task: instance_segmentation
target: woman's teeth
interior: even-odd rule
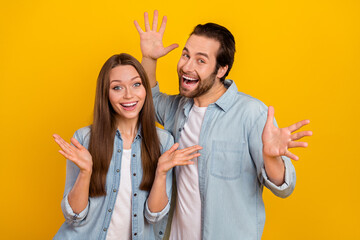
[[[131,107],[136,105],[137,103],[138,102],[134,102],[132,103],[127,103],[121,104],[122,106],[127,107]]]

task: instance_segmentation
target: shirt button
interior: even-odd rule
[[[118,149],[119,154],[121,151],[121,149]]]
[[[136,176],[136,173],[133,173],[133,176]]]
[[[158,233],[161,235],[163,235],[163,232],[161,231]]]
[[[138,233],[134,233],[135,237],[137,234]]]
[[[135,198],[137,195],[137,193],[134,193]]]
[[[137,217],[137,214],[134,214],[134,217]]]
[[[116,172],[120,172],[120,169],[117,169]]]
[[[108,209],[108,212],[111,212],[112,210],[113,209]]]
[[[180,133],[181,129],[181,128],[178,129]]]
[[[133,154],[133,157],[137,156],[135,155],[137,154]]]
[[[113,188],[113,192],[116,192],[118,190],[114,189]]]
[[[104,228],[103,231],[107,231],[107,228]]]

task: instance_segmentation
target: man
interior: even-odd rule
[[[307,147],[307,142],[294,142],[302,137],[311,135],[310,130],[291,134],[310,121],[304,120],[286,128],[277,128],[274,122],[274,111],[272,107],[267,108],[262,102],[238,91],[234,81],[225,80],[234,62],[235,42],[233,35],[224,27],[211,23],[196,26],[186,43],[177,67],[180,95],[170,96],[159,92],[159,87],[156,83],[156,63],[158,59],[177,47],[177,43],[163,48],[162,40],[167,20],[165,16],[157,33],[158,12],[155,11],[151,30],[147,13],[145,13],[145,32],[135,20],[135,25],[140,35],[143,58],[142,63],[149,76],[153,96],[157,119],[164,128],[172,133],[180,149],[198,144],[203,147],[198,158],[193,160],[194,164],[176,168],[177,196],[175,210],[171,224],[170,239],[261,239],[265,218],[265,212],[262,197],[263,185],[280,197],[288,197],[294,189],[296,177],[294,168],[289,158],[298,160],[297,156],[288,151],[289,147]]]

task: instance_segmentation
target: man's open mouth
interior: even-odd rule
[[[198,83],[199,79],[192,78],[184,75],[182,76],[183,82],[186,84],[184,85],[191,86],[196,85]]]

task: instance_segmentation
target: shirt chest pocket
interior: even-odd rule
[[[212,143],[210,172],[212,176],[226,180],[233,180],[238,179],[241,175],[242,166],[244,155],[244,151],[246,151],[246,142],[242,141],[237,141],[233,142],[227,141],[218,141],[214,140]]]

